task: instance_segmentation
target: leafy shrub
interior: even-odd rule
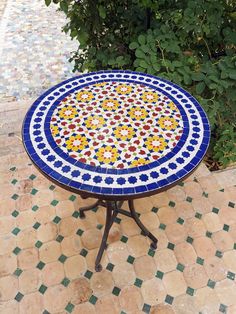
[[[203,106],[207,113],[210,120],[212,131],[212,139],[210,147],[210,155],[223,166],[236,161],[236,55],[236,10],[234,0],[134,0],[114,0],[110,1],[100,0],[44,0],[48,6],[53,1],[67,15],[68,21],[63,30],[80,43],[77,51],[73,52],[70,61],[75,61],[75,70],[128,69],[154,74],[172,81],[180,85],[194,95]]]

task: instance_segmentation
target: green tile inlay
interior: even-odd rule
[[[142,310],[143,312],[149,314],[151,309],[151,306],[148,304],[144,303]]]
[[[207,285],[209,287],[213,289],[214,289],[216,282],[211,280],[212,279],[209,279]]]
[[[66,276],[61,282],[61,284],[65,287],[67,287],[69,285],[70,281]]]
[[[29,177],[30,180],[34,180],[36,177],[37,176],[33,174],[32,173]]]
[[[112,272],[115,265],[111,263],[108,263],[106,267],[106,269]]]
[[[166,228],[166,225],[162,223],[160,223],[159,228],[163,230],[167,229]]]
[[[11,214],[12,216],[16,218],[19,214],[20,213],[16,210],[14,210]]]
[[[157,213],[159,209],[160,208],[154,207],[151,209],[152,212]]]
[[[59,216],[55,216],[53,220],[54,223],[57,224],[61,221],[61,218]]]
[[[115,223],[120,224],[121,220],[120,218],[116,217],[115,216],[114,222],[117,222]]]
[[[155,250],[154,250],[150,248],[148,252],[148,255],[152,257],[154,257],[155,253]]]
[[[218,214],[219,213],[219,209],[214,207],[213,206],[212,211],[213,213]]]
[[[16,167],[12,167],[11,166],[10,171],[15,171],[16,169]]]
[[[85,232],[81,229],[78,229],[76,233],[76,234],[80,236]]]
[[[52,206],[56,206],[59,202],[58,200],[53,200],[51,203]]]
[[[196,262],[197,263],[200,265],[203,265],[204,263],[204,259],[203,259],[199,257],[197,257]]]
[[[13,233],[16,237],[20,231],[21,230],[17,227],[15,227],[12,231],[12,235]]]
[[[16,255],[18,255],[20,253],[21,249],[22,248],[17,247],[16,246],[12,252]]]
[[[75,195],[71,195],[69,198],[69,200],[73,202],[74,201],[76,200],[76,196]]]
[[[234,203],[230,201],[228,204],[229,207],[234,208],[235,207],[235,203]]]
[[[128,239],[128,237],[124,236],[122,236],[120,240],[121,242],[126,243],[127,243]]]
[[[180,216],[177,220],[177,224],[178,223],[182,225],[184,224],[184,218],[183,220]]]
[[[50,185],[49,189],[53,191],[56,187],[57,186],[51,185]]]
[[[34,188],[32,189],[30,194],[33,195],[37,195],[35,194],[39,191],[38,190]]]
[[[184,182],[179,182],[178,185],[182,187],[184,186]]]
[[[58,235],[56,239],[57,242],[61,243],[63,241],[64,237],[62,235]]]
[[[186,240],[188,243],[192,244],[194,240],[192,237],[188,236]]]
[[[234,273],[230,271],[228,271],[227,274],[227,278],[233,280],[235,280],[235,273]]]
[[[83,248],[80,252],[80,255],[84,257],[87,257],[85,256],[89,253],[88,252],[87,250]]]
[[[122,310],[120,313],[121,314],[128,314]]]
[[[197,212],[195,215],[195,216],[197,219],[201,219],[202,216],[203,215]]]
[[[46,292],[47,288],[43,283],[41,286],[40,286],[38,291],[42,294],[44,294]]]
[[[167,294],[165,300],[165,302],[171,305],[173,302],[174,298],[171,296]]]
[[[223,313],[227,313],[227,306],[223,304],[220,304],[219,311]]]
[[[133,264],[135,259],[133,256],[129,255],[127,259],[127,262],[131,264]]]
[[[98,299],[96,296],[92,295],[91,294],[89,301],[91,304],[95,305]]]
[[[192,197],[187,196],[186,201],[191,203],[193,199],[192,198]]]
[[[236,243],[234,243],[234,247],[233,247],[236,251]]]
[[[93,272],[89,270],[87,270],[84,275],[84,277],[88,278],[86,279],[91,279],[91,278],[93,274]]]
[[[19,195],[17,194],[13,194],[11,198],[14,200],[18,199]]]
[[[220,192],[224,192],[224,188],[219,190]]]
[[[120,293],[121,289],[115,286],[112,291],[112,294],[116,296],[118,296]]]
[[[75,218],[78,218],[80,216],[79,211],[73,211],[75,212],[71,215]]]
[[[162,280],[164,275],[164,273],[163,272],[158,270],[159,271],[157,271],[155,276],[160,279]]]
[[[38,240],[35,244],[35,247],[40,248],[41,247],[43,243],[42,242]]]
[[[170,201],[168,205],[171,207],[175,207],[175,202],[171,201]]]
[[[37,230],[40,226],[41,224],[38,222],[36,222],[33,226],[33,228]]]
[[[187,287],[186,293],[191,296],[195,295],[194,294],[194,289],[190,287]]]
[[[138,278],[136,278],[134,284],[136,286],[140,288],[142,286],[143,280],[142,280]]]
[[[18,302],[20,302],[24,296],[21,292],[18,292],[15,297],[14,299]]]
[[[41,313],[44,314],[51,314],[46,310],[45,310]]]
[[[203,192],[202,195],[204,197],[208,198],[208,193],[207,192]]]
[[[36,205],[34,205],[32,208],[33,211],[36,211],[40,208]]]
[[[10,182],[14,185],[18,182],[16,179],[14,179]]]
[[[224,224],[223,229],[224,231],[228,232],[230,227],[228,226],[230,225]]]
[[[67,257],[67,255],[66,257],[63,253],[58,259],[61,263],[64,263],[66,261]]]
[[[99,224],[95,227],[99,230],[101,230],[103,227],[103,225],[101,224]]]
[[[223,254],[222,252],[217,250],[215,254],[215,256],[219,257],[217,258],[222,258]]]
[[[19,268],[17,268],[14,272],[13,274],[18,277],[22,274],[22,272],[24,271]]]
[[[178,270],[182,272],[183,272],[183,271],[185,267],[183,264],[179,263],[178,264],[176,268]]]
[[[174,250],[175,244],[168,242],[167,248],[173,250]]]
[[[95,213],[96,213],[98,209],[98,207],[95,207],[91,210]]]
[[[207,237],[210,238],[212,237],[212,232],[207,231],[206,234]]]
[[[45,263],[41,261],[37,264],[36,268],[40,269],[41,270],[44,268],[45,264]]]
[[[193,181],[197,183],[199,182],[195,176],[193,180]]]
[[[65,308],[65,309],[68,313],[72,313],[73,310],[75,306],[71,303],[69,302]]]

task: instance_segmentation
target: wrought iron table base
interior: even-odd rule
[[[107,246],[107,240],[110,229],[115,219],[118,214],[122,214],[131,218],[133,218],[142,231],[144,235],[149,237],[152,241],[150,246],[154,251],[157,247],[158,240],[156,238],[143,224],[140,220],[134,208],[134,204],[133,200],[128,200],[129,212],[121,208],[124,202],[125,201],[109,201],[97,200],[95,203],[89,206],[83,207],[79,209],[81,219],[85,218],[85,214],[84,212],[92,209],[98,206],[102,206],[107,209],[106,214],[106,220],[105,227],[101,243],[95,263],[95,269],[98,273],[103,269],[100,263],[103,253]]]

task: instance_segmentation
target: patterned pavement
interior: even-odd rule
[[[49,87],[61,81],[74,75],[72,72],[73,65],[69,63],[68,59],[71,51],[76,49],[76,43],[71,41],[69,37],[61,32],[61,28],[66,22],[63,14],[56,11],[54,6],[46,7],[43,0],[36,0],[32,1],[22,0],[8,0],[4,12],[3,11],[5,1],[0,2],[0,102],[26,99],[38,96]]]

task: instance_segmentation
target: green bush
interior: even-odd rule
[[[70,61],[74,60],[75,70],[130,69],[148,73],[163,77],[180,85],[194,95],[202,105],[206,111],[210,120],[212,131],[212,139],[210,147],[210,155],[223,166],[236,161],[236,15],[235,0],[122,0],[114,0],[110,1],[100,0],[95,1],[89,0],[45,0],[47,5],[54,1],[66,15],[69,21],[62,29],[80,44],[78,50],[72,53]]]

